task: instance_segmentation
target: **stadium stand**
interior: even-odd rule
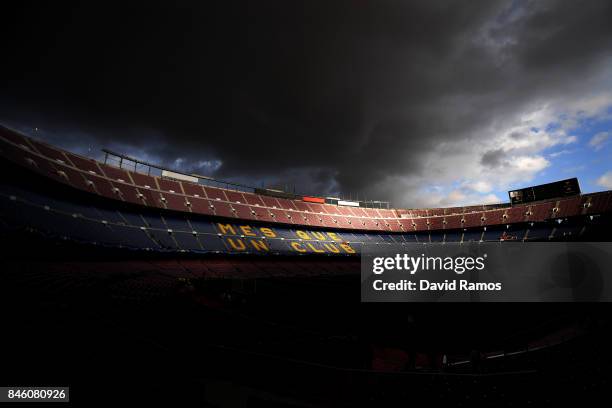
[[[598,221],[585,224],[588,217],[608,214],[612,209],[612,191],[513,206],[508,204],[426,209],[394,209],[339,206],[326,203],[276,197],[165,178],[103,163],[49,146],[5,127],[0,127],[0,142],[4,164],[24,173],[35,173],[48,179],[58,187],[44,194],[32,194],[35,189],[19,186],[17,180],[7,179],[0,198],[3,210],[12,215],[7,222],[15,227],[30,228],[46,234],[104,245],[111,245],[167,251],[270,253],[306,253],[357,254],[364,242],[449,242],[575,239],[588,233]],[[299,235],[303,232],[310,236],[317,231],[333,234],[338,239],[306,240]],[[52,192],[61,190],[58,183],[78,195],[77,200]],[[120,240],[112,235],[124,234]],[[266,228],[271,234],[262,234]]]

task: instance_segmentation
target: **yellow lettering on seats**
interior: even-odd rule
[[[260,228],[261,233],[265,236],[269,238],[273,238],[277,237],[277,235],[272,229],[264,227],[265,228]]]
[[[330,252],[334,253],[338,253],[340,252],[339,248],[332,244],[331,244],[326,243],[322,245]]]
[[[332,232],[327,232],[328,236],[333,240],[338,242],[342,241],[341,238],[338,237],[336,233]]]
[[[265,252],[269,251],[269,249],[265,242],[261,240],[251,240],[250,242],[253,247],[258,251],[262,251]]]
[[[236,234],[235,230],[232,225],[228,224],[224,224],[218,223],[217,225],[221,234],[227,234],[227,231],[230,231],[232,235],[235,235]]]
[[[240,226],[240,228],[242,231],[244,235],[249,236],[258,236],[251,230],[253,229],[249,226]]]
[[[307,245],[313,252],[318,253],[324,253],[325,251],[321,249],[317,249],[313,244],[309,243]]]
[[[235,241],[231,238],[227,238],[227,241],[232,247],[233,248],[238,251],[244,251],[246,248],[246,246],[244,242],[240,239],[238,239]]]
[[[311,239],[309,235],[305,232],[300,230],[296,230],[296,233],[298,237],[305,240],[309,240]]]
[[[298,252],[300,252],[302,253],[307,251],[303,248],[299,242],[293,242],[290,244],[293,249]]]
[[[318,240],[323,241],[326,239],[326,238],[324,234],[320,232],[319,232],[314,231],[310,233]]]
[[[356,253],[354,249],[347,243],[341,243],[340,246],[342,248],[348,253],[352,253],[352,254]]]

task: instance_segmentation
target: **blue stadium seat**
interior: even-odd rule
[[[527,228],[527,235],[526,240],[548,240],[551,234],[552,230],[552,226],[540,225],[536,224]]]
[[[205,252],[227,252],[227,249],[223,241],[219,236],[211,234],[202,234],[198,235],[198,239],[202,246]]]
[[[173,233],[170,233],[167,228],[166,230],[160,229],[147,229],[147,231],[155,241],[159,244],[162,249],[171,250],[175,250],[179,249],[177,244],[173,237]]]
[[[127,221],[128,225],[139,227],[146,226],[142,217],[137,213],[133,213],[125,211],[121,211],[120,213],[123,218]]]
[[[186,218],[182,216],[167,215],[163,217],[168,227],[174,231],[181,231],[192,232],[193,230],[189,225]]]
[[[147,225],[145,226],[152,228],[167,230],[168,226],[163,222],[162,217],[158,214],[154,214],[150,213],[152,214],[141,214],[145,221]]]
[[[113,224],[123,224],[125,223],[125,219],[120,215],[118,211],[98,207],[97,210],[100,214],[101,219]]]
[[[435,231],[429,233],[430,237],[430,242],[438,242],[436,243],[445,242],[451,242],[458,241],[459,237],[461,236],[457,233],[452,233],[446,232],[446,233]]]
[[[137,249],[159,249],[159,245],[158,245],[149,237],[145,231],[140,228],[136,227],[116,225],[113,225],[112,228],[116,233],[123,237],[125,241],[127,246]]]
[[[191,233],[185,232],[173,232],[173,236],[181,249],[192,251],[203,251],[203,249],[199,244],[197,236]]]
[[[483,230],[469,230],[463,232],[463,242],[479,242],[481,238]]]
[[[194,217],[190,219],[190,222],[195,231],[199,233],[208,233],[216,235],[218,233],[217,232],[211,221],[198,219],[200,218]]]

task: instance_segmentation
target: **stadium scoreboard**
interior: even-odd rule
[[[519,204],[537,201],[580,195],[580,189],[577,178],[568,179],[526,188],[518,190],[509,191],[509,196],[511,204]]]

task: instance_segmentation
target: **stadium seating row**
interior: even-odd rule
[[[347,207],[293,200],[207,186],[188,182],[173,180],[116,167],[49,146],[0,126],[3,156],[61,183],[109,198],[148,207],[249,221],[350,230],[403,232],[431,231],[499,225],[520,222],[537,222],[555,218],[561,218],[582,214],[598,214],[612,209],[612,191],[558,200],[511,207],[505,206],[479,206],[412,210]]]
[[[351,255],[359,253],[363,244],[396,244],[426,242],[486,242],[562,239],[577,237],[584,226],[580,223],[562,222],[557,225],[551,222],[506,224],[494,227],[461,228],[454,230],[422,231],[406,233],[380,232],[357,232],[345,230],[311,230],[274,224],[250,224],[243,220],[224,221],[220,219],[216,221],[202,215],[144,209],[138,212],[138,207],[120,208],[55,198],[9,186],[4,186],[0,195],[0,221],[11,230],[32,230],[47,236],[105,246],[156,251],[204,252],[225,253],[250,253]]]

